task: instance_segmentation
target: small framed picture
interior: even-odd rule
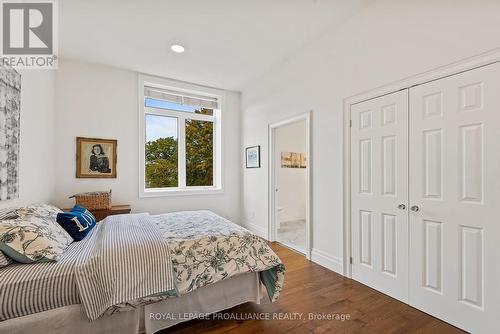
[[[305,154],[304,153],[292,152],[281,152],[281,168],[307,168],[307,159]]]
[[[76,178],[116,178],[117,144],[117,140],[109,139],[87,138],[77,137],[76,148]]]
[[[248,147],[245,149],[246,157],[246,168],[260,168],[260,145],[256,146]]]

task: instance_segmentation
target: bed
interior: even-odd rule
[[[245,302],[259,303],[264,291],[273,302],[278,298],[284,282],[284,266],[265,241],[239,226],[209,211],[185,211],[152,216],[147,214],[112,216],[100,223],[85,240],[72,243],[57,262],[29,264],[13,264],[0,270],[0,332],[17,333],[27,333],[36,328],[37,332],[62,333],[70,330],[74,333],[136,333],[143,332],[152,333],[192,318],[220,311]],[[168,254],[153,250],[154,256],[145,256],[150,250],[167,244]],[[120,268],[119,257],[127,259],[127,267]],[[170,272],[170,276],[162,276],[157,272]],[[102,295],[110,296],[104,301],[100,300]],[[155,273],[157,277],[151,277],[151,273]]]

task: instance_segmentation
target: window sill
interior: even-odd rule
[[[185,196],[202,195],[206,195],[223,194],[224,190],[221,188],[203,188],[185,189],[181,189],[175,188],[177,189],[142,189],[139,194],[139,198],[161,197],[172,196]]]

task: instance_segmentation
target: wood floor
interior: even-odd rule
[[[235,307],[222,313],[238,315],[244,313],[250,313],[269,312],[273,314],[282,312],[282,314],[303,313],[302,319],[292,320],[194,320],[179,324],[160,333],[166,334],[171,333],[250,333],[285,333],[289,334],[298,333],[436,333],[465,333],[450,325],[372,289],[308,261],[302,256],[278,244],[271,245],[286,265],[285,286],[278,302],[271,304],[267,298],[259,305],[248,303]],[[349,321],[309,319],[308,313],[324,315],[333,314],[342,314],[351,316]]]

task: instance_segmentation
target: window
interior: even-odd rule
[[[141,194],[145,196],[183,192],[192,193],[220,191],[222,187],[220,173],[221,158],[220,149],[220,98],[212,93],[177,90],[154,83],[142,81],[143,101],[141,105],[141,137],[143,150],[141,168]]]

